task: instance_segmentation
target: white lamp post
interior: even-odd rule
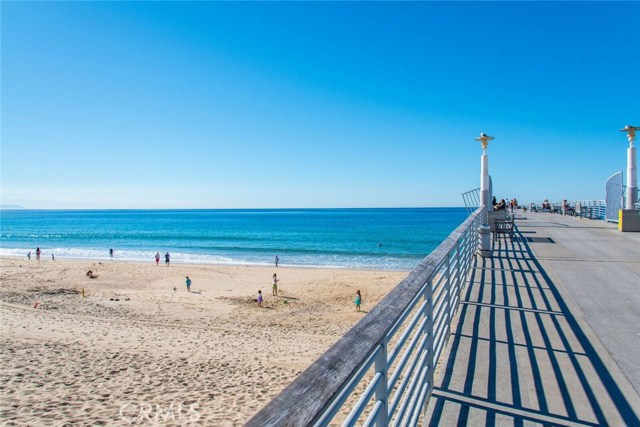
[[[482,225],[480,228],[480,234],[479,238],[480,247],[479,252],[482,257],[491,257],[492,253],[491,249],[490,232],[488,214],[490,205],[490,185],[488,167],[488,156],[486,152],[488,141],[495,139],[481,132],[480,137],[474,139],[482,143],[483,152],[481,159],[481,176],[480,195],[481,203],[484,207],[482,214]]]
[[[628,125],[619,131],[627,133],[628,140],[630,145],[627,151],[627,179],[626,198],[625,209],[634,209],[634,204],[638,202],[637,174],[636,161],[636,150],[634,146],[635,134],[637,130],[640,130],[640,126],[634,126]]]

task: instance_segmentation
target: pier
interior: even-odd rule
[[[619,233],[614,224],[547,213],[525,213],[516,215],[516,231],[513,241],[502,238],[493,242],[493,258],[476,257],[461,303],[446,353],[441,360],[424,425],[433,426],[497,425],[512,426],[640,426],[640,250],[640,233]]]
[[[480,256],[478,235],[482,209],[478,210],[432,253],[371,312],[245,425],[250,427],[268,425],[295,426],[481,426],[640,426],[640,233],[621,233],[613,223],[549,213],[516,213],[513,237],[501,234],[491,240],[491,257]],[[468,256],[475,249],[479,255]]]

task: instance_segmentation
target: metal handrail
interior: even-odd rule
[[[338,341],[277,396],[246,423],[246,427],[279,426],[311,426],[322,427],[336,424],[336,414],[345,415],[343,426],[354,426],[363,416],[367,417],[363,425],[388,426],[416,426],[433,389],[435,367],[449,337],[451,324],[479,241],[478,234],[482,217],[482,206],[453,232],[377,305]],[[434,282],[439,284],[436,292]]]
[[[570,201],[566,203],[573,211],[576,215],[593,219],[604,220],[606,216],[606,202],[603,200],[580,200],[576,201]],[[551,207],[550,211],[552,212],[563,213],[563,202],[554,202],[549,204]],[[544,212],[540,205],[531,203],[531,210],[533,211]]]
[[[462,193],[462,197],[466,208],[469,214],[476,210],[481,204],[480,197],[480,189],[479,187],[472,190]]]
[[[581,217],[586,217],[592,219],[604,220],[606,216],[606,202],[603,200],[582,200],[578,201],[572,202],[580,214]]]

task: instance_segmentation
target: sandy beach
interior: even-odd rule
[[[2,258],[0,262],[1,348],[0,378],[2,385],[0,415],[3,425],[29,426],[126,425],[196,425],[229,426],[241,425],[289,383],[354,324],[405,276],[406,272],[359,270],[174,264],[170,266],[112,261],[62,260],[34,260]],[[356,289],[362,290],[364,313],[355,312],[353,301]],[[279,276],[279,297],[272,296],[271,279],[274,272]],[[255,301],[260,288],[265,300],[261,309]],[[191,293],[186,291],[185,276],[192,278]],[[93,280],[85,275],[91,269],[99,276]]]

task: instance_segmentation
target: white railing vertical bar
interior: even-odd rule
[[[460,277],[460,265],[462,261],[460,257],[459,239],[454,246],[453,255],[454,253],[454,262],[452,262],[453,266],[451,270],[452,282],[451,295],[451,308],[450,319],[453,319],[455,313],[457,308],[457,299],[458,291],[460,283],[459,281]]]
[[[446,324],[450,324],[451,302],[451,297],[450,292],[451,288],[450,275],[450,259],[451,251],[445,257],[445,267],[444,271],[445,279],[445,286],[443,290],[445,293],[445,308],[446,318],[444,319]]]
[[[449,317],[450,321],[453,317],[457,306],[457,291],[459,284],[459,262],[460,264],[459,240],[455,245],[449,257],[450,259],[449,272],[450,270],[450,281],[451,285],[450,290],[450,305],[451,303]],[[451,321],[448,322],[450,325]]]
[[[375,360],[375,367],[376,373],[382,374],[382,380],[378,382],[378,384],[375,390],[375,394],[376,404],[381,402],[383,409],[378,411],[378,415],[376,418],[376,427],[388,427],[388,397],[389,391],[387,386],[388,376],[387,351],[387,343],[386,338],[381,345],[381,350]]]
[[[427,338],[427,348],[428,356],[427,363],[429,371],[428,376],[428,394],[430,397],[434,384],[434,379],[435,365],[437,361],[434,357],[434,339],[433,335],[434,331],[433,310],[433,296],[432,279],[429,279],[424,291],[424,296],[426,304],[425,307],[425,316],[427,320],[424,332]]]
[[[463,255],[463,262],[461,266],[460,286],[458,290],[458,301],[460,301],[462,291],[466,285],[467,277],[467,273],[470,265],[468,257],[468,243],[466,230],[460,241],[460,249]]]
[[[469,239],[469,229],[467,229],[461,238],[462,246],[463,244],[464,258],[464,263],[462,267],[462,273],[463,271],[462,280],[462,285],[460,291],[465,287],[467,281],[468,273],[471,263],[471,258],[469,255],[469,251],[471,246]]]

